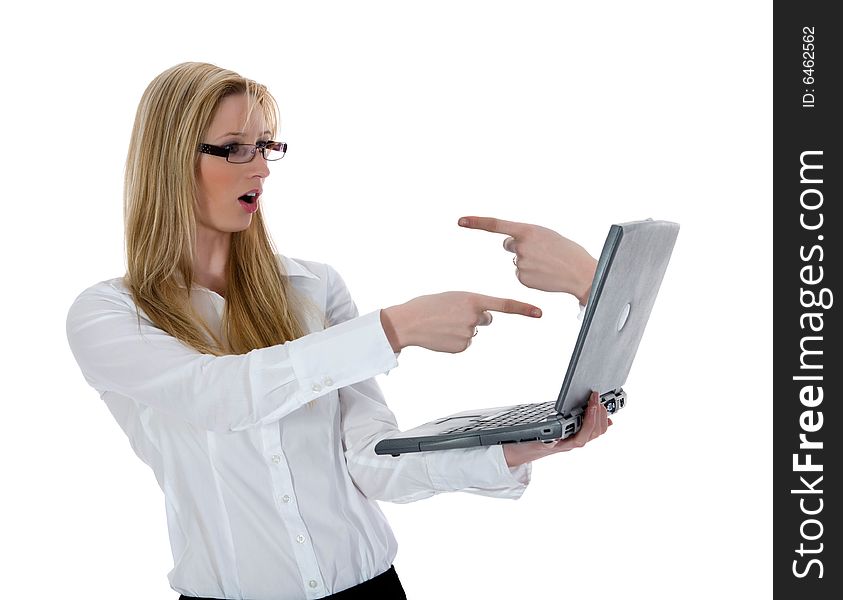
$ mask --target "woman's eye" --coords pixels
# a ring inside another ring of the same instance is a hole
[[[236,156],[241,156],[247,154],[249,151],[249,147],[239,144],[230,144],[228,147],[229,151],[229,155]]]

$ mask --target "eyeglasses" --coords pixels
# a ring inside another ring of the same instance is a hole
[[[254,158],[259,150],[264,159],[268,161],[272,161],[279,160],[284,157],[287,149],[287,144],[283,142],[266,141],[255,144],[245,144],[233,143],[222,147],[208,144],[201,144],[197,147],[198,152],[226,158],[227,162],[232,163],[239,164],[251,162]]]

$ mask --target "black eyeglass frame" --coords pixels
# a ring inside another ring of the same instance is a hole
[[[256,144],[245,144],[235,143],[224,146],[218,146],[202,143],[197,147],[198,152],[225,158],[228,163],[235,164],[246,164],[254,160],[258,150],[266,161],[275,161],[283,158],[287,150],[287,143],[269,140],[265,142],[259,142]],[[254,149],[249,160],[242,162],[235,162],[228,159],[234,147],[251,147]],[[281,152],[281,156],[277,158],[267,158],[266,150],[275,150]]]

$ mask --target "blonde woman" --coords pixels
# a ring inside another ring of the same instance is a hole
[[[280,600],[314,598],[406,598],[393,566],[397,543],[376,501],[408,502],[455,490],[506,498],[519,498],[530,478],[530,460],[553,451],[545,448],[512,454],[501,447],[377,457],[373,445],[398,428],[373,377],[396,367],[398,352],[410,345],[451,353],[465,351],[479,327],[491,323],[491,310],[540,317],[536,306],[459,291],[435,294],[360,316],[339,274],[328,265],[276,255],[261,215],[262,189],[271,162],[284,156],[286,144],[276,141],[277,104],[264,86],[208,63],[183,63],[164,71],[147,87],[138,107],[127,160],[124,197],[127,270],[125,276],[96,283],[82,292],[68,310],[67,333],[70,347],[88,383],[99,393],[130,440],[135,452],[154,472],[164,494],[174,566],[168,580],[182,598]],[[597,412],[588,423],[593,438],[601,432]]]

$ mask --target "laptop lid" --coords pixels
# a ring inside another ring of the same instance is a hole
[[[626,380],[657,295],[678,234],[679,225],[673,222],[648,219],[612,225],[599,258],[582,324],[556,404],[557,411],[567,417],[576,409],[585,405],[592,390],[602,394],[620,389]]]

